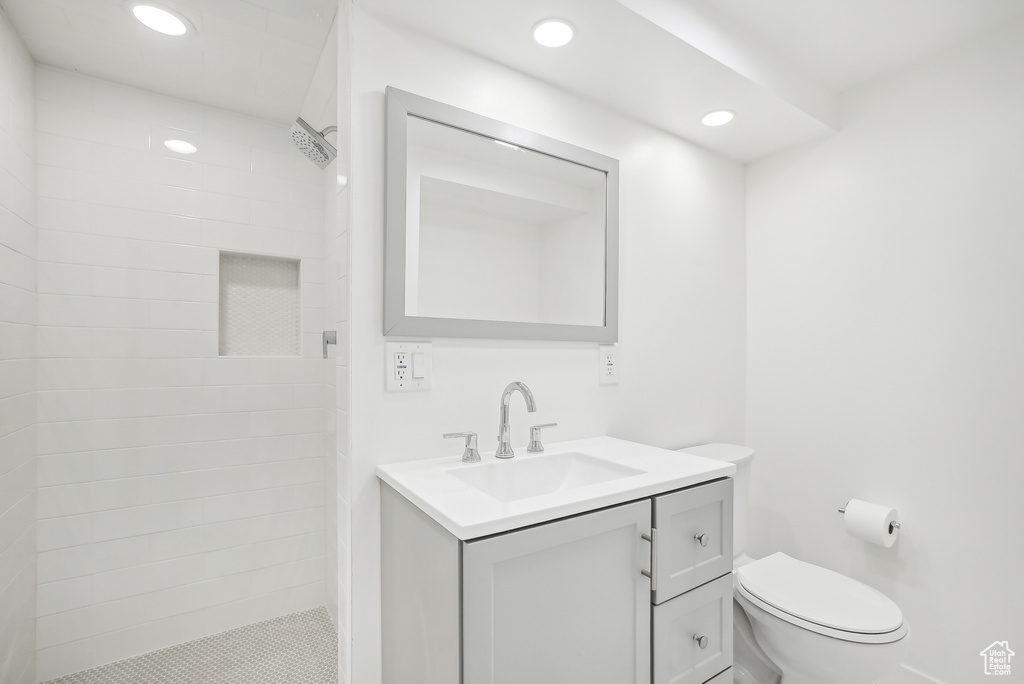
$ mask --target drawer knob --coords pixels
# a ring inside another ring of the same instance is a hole
[[[700,649],[705,649],[708,644],[708,639],[706,636],[694,635],[692,639],[696,642]]]
[[[695,534],[693,539],[703,547],[707,547],[708,543],[708,534]]]

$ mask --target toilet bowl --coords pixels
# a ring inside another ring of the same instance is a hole
[[[734,652],[733,681],[737,684],[870,684],[899,665],[905,653],[910,629],[897,605],[877,590],[846,576],[787,556],[780,552],[755,560],[744,554],[747,534],[747,500],[750,466],[754,453],[751,448],[725,444],[709,444],[680,450],[685,453],[732,462],[738,467],[734,479]]]

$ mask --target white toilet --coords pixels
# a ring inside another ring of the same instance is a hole
[[[776,553],[756,561],[745,554],[750,466],[755,451],[747,447],[725,444],[709,444],[680,450],[685,453],[731,462],[737,466],[734,482],[734,684],[870,684],[899,665],[906,651],[909,629],[897,604],[876,590],[844,575]]]

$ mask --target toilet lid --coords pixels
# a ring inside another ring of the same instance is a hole
[[[850,633],[869,634],[883,634],[895,631],[903,625],[903,617],[899,608],[894,602],[877,590],[853,579],[832,571],[794,559],[782,553],[778,552],[736,570],[738,583],[747,593],[784,613],[814,624]]]

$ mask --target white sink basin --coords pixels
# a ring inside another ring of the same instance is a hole
[[[733,464],[607,437],[549,444],[543,454],[529,454],[519,447],[513,460],[494,459],[493,452],[482,454],[482,463],[463,464],[459,456],[399,462],[377,466],[377,475],[382,482],[396,490],[459,539],[468,540],[634,500],[728,476],[736,472]]]
[[[528,498],[643,474],[642,470],[574,451],[548,455],[544,458],[511,459],[506,462],[495,461],[484,464],[471,464],[446,470],[446,472],[497,500],[507,502]]]

